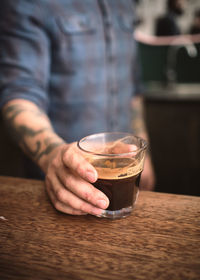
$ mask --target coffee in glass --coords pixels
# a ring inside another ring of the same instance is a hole
[[[108,196],[110,203],[102,216],[108,218],[120,218],[128,216],[131,213],[137,198],[139,190],[139,184],[141,173],[143,169],[144,159],[145,153],[147,146],[146,142],[141,138],[128,133],[114,132],[115,133],[101,133],[88,136],[82,139],[78,142],[78,146],[81,150],[85,158],[94,166],[98,173],[98,180],[93,185]]]

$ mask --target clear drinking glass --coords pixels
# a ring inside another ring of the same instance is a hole
[[[78,147],[82,152],[84,157],[94,166],[98,173],[98,180],[93,185],[108,196],[110,203],[102,216],[103,217],[115,219],[116,218],[121,218],[130,215],[135,204],[139,191],[139,184],[140,178],[143,168],[145,155],[147,144],[145,140],[141,138],[128,133],[116,132],[103,133],[95,134],[85,137],[78,142]]]

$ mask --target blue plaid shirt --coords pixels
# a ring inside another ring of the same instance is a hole
[[[130,131],[130,116],[131,98],[138,90],[138,78],[136,48],[136,44],[133,38],[133,31],[134,13],[132,0],[28,0],[1,0],[0,17],[0,108],[10,99],[21,98],[32,101],[46,111],[56,132],[68,142],[76,141],[85,135],[105,131]]]

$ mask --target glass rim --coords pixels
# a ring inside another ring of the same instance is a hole
[[[77,142],[77,145],[80,150],[88,154],[101,157],[114,157],[129,156],[132,154],[136,155],[147,148],[147,141],[141,137],[127,132],[101,132],[103,133],[98,133],[89,135],[82,138]],[[124,153],[108,154],[110,153],[95,153],[94,151],[83,149],[85,148],[81,147],[81,143],[87,139],[91,139],[97,136],[106,135],[111,135],[111,134],[115,135],[120,134],[125,136],[129,136],[133,137],[138,140],[141,140],[143,145],[142,146],[142,147],[137,149],[136,151],[132,151]]]

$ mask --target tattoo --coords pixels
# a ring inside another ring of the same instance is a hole
[[[40,161],[39,160],[42,156],[47,155],[54,150],[54,149],[64,143],[61,141],[56,143],[53,143],[49,144],[46,148],[46,149],[39,153],[38,154],[36,158],[36,161]]]
[[[14,104],[16,105],[11,105],[6,108],[3,114],[4,120],[9,133],[14,140],[21,146],[25,153],[37,162],[39,161],[42,156],[47,155],[54,149],[60,145],[64,143],[60,140],[55,141],[54,137],[48,137],[42,140],[43,141],[36,139],[36,136],[46,131],[48,131],[53,134],[54,132],[50,125],[37,130],[30,127],[26,125],[16,125],[15,122],[16,118],[22,113],[27,112],[32,113],[35,117],[46,118],[45,113],[41,110],[39,108],[35,110],[28,110],[24,105]],[[30,137],[33,141],[35,137],[35,148],[31,148],[27,143],[28,138],[30,141]]]

